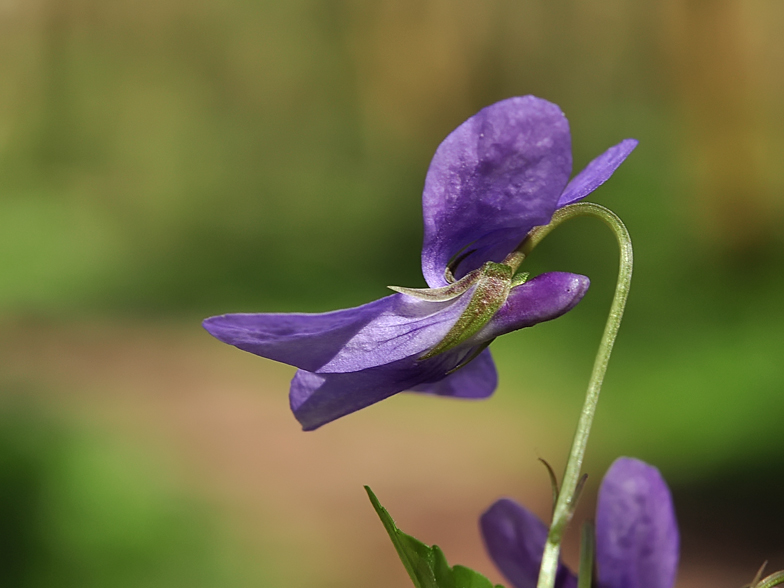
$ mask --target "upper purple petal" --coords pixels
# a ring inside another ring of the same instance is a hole
[[[341,373],[315,373],[299,370],[292,381],[290,391],[290,407],[305,431],[311,430],[405,390],[410,390],[421,385],[443,380],[448,372],[473,353],[473,348],[464,347],[449,351],[423,361],[410,357],[391,363],[355,372]]]
[[[568,122],[558,107],[550,102],[531,96],[506,99],[483,109],[460,125],[438,147],[427,173],[423,195],[423,212],[425,228],[422,262],[423,276],[432,288],[446,285],[444,271],[451,259],[470,246],[468,253],[477,248],[477,253],[457,265],[456,278],[478,267],[485,261],[501,261],[533,227],[549,221],[571,172],[571,145]],[[479,245],[472,244],[484,238]]]
[[[292,313],[288,314],[230,314],[208,318],[203,323],[206,330],[220,340],[251,353],[286,363],[311,372],[328,373],[357,371],[396,361],[407,357],[420,355],[440,342],[468,304],[472,289],[463,295],[447,302],[431,302],[400,294],[395,294],[355,308],[319,314]]]
[[[547,538],[548,530],[542,521],[529,511],[510,499],[499,499],[480,517],[480,526],[486,549],[498,568],[515,588],[536,588],[544,546]],[[557,588],[575,588],[577,584],[576,577],[560,562],[555,584]]]
[[[412,391],[452,397],[477,399],[489,397],[495,391],[498,381],[497,371],[489,349],[485,349],[477,357],[455,372],[436,382],[424,384],[414,387]]]
[[[590,284],[590,280],[585,276],[562,272],[549,272],[538,276],[512,289],[506,301],[486,326],[471,339],[472,342],[483,342],[513,331],[559,317],[571,309],[582,299]]]
[[[580,200],[595,190],[612,176],[614,172],[639,143],[634,139],[625,139],[620,143],[610,148],[592,161],[578,174],[568,184],[558,200],[557,207],[562,207]]]
[[[599,582],[602,588],[670,588],[674,585],[679,555],[679,534],[671,494],[663,478],[657,469],[638,460],[630,458],[619,458],[613,464],[603,479],[599,492],[596,525],[596,553]]]

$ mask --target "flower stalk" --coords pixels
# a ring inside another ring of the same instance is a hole
[[[516,269],[530,253],[551,231],[564,222],[575,217],[590,216],[599,218],[612,230],[617,239],[620,251],[619,272],[614,296],[592,371],[583,407],[567,463],[560,492],[554,510],[552,521],[542,559],[537,588],[554,588],[563,534],[574,512],[577,498],[576,493],[588,439],[608,362],[619,329],[631,282],[633,259],[632,245],[628,231],[618,216],[607,208],[593,203],[584,202],[567,206],[556,211],[549,224],[534,228],[517,249],[508,256],[504,262]]]

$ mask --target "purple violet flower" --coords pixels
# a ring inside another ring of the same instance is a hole
[[[679,557],[679,534],[671,495],[666,483],[657,469],[639,460],[623,457],[614,462],[603,479],[599,492],[596,516],[596,541],[595,550],[598,584],[601,588],[673,588]],[[486,547],[492,559],[514,588],[535,588],[548,531],[544,523],[526,509],[510,499],[500,499],[481,516],[480,525]],[[563,564],[559,564],[555,588],[576,588],[577,579]]]
[[[556,272],[542,274],[528,281],[513,278],[511,268],[498,264],[517,247],[533,227],[548,223],[556,209],[581,199],[607,180],[638,143],[628,138],[595,159],[569,182],[572,164],[569,124],[557,105],[532,96],[510,98],[483,109],[455,129],[438,147],[426,176],[423,198],[425,232],[421,266],[429,289],[394,288],[398,293],[352,309],[316,314],[227,314],[206,319],[203,327],[215,337],[240,349],[299,368],[291,384],[289,404],[304,430],[310,430],[405,390],[464,398],[483,398],[491,395],[497,384],[496,370],[487,346],[497,336],[561,316],[579,302],[590,284],[585,276]]]

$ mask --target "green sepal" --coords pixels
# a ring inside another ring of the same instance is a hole
[[[451,300],[461,295],[465,292],[479,280],[481,276],[480,270],[474,270],[459,280],[444,287],[438,288],[413,288],[393,286],[387,286],[390,290],[427,301],[440,302]]]
[[[450,567],[441,549],[435,545],[431,547],[399,530],[386,509],[382,506],[369,486],[364,486],[372,504],[383,524],[403,564],[416,588],[504,588],[500,585],[493,585],[489,580],[477,572],[463,566]]]
[[[554,514],[555,507],[557,503],[559,495],[559,487],[557,477],[551,465],[544,459],[540,457],[539,460],[546,468],[550,479],[552,495],[553,502],[552,503],[552,509]]]
[[[775,588],[773,587],[784,585],[784,571],[780,571],[775,573],[774,573],[759,581],[753,588]]]
[[[482,267],[470,301],[468,305],[456,322],[442,340],[430,350],[418,359],[423,360],[428,359],[455,347],[468,339],[479,331],[486,325],[505,302],[510,292],[513,276],[513,270],[509,266],[492,262],[488,262]]]

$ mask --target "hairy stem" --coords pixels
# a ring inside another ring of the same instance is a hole
[[[537,588],[554,588],[563,534],[573,514],[577,497],[575,493],[579,480],[588,439],[605,373],[621,321],[630,286],[633,261],[632,245],[628,231],[618,216],[608,209],[593,203],[577,203],[557,210],[549,224],[534,228],[520,246],[503,261],[516,270],[525,258],[549,233],[563,222],[572,218],[582,216],[596,216],[611,228],[617,239],[620,250],[619,272],[614,296],[602,339],[596,356],[583,407],[567,463],[560,493],[554,509],[553,517],[543,555]]]

